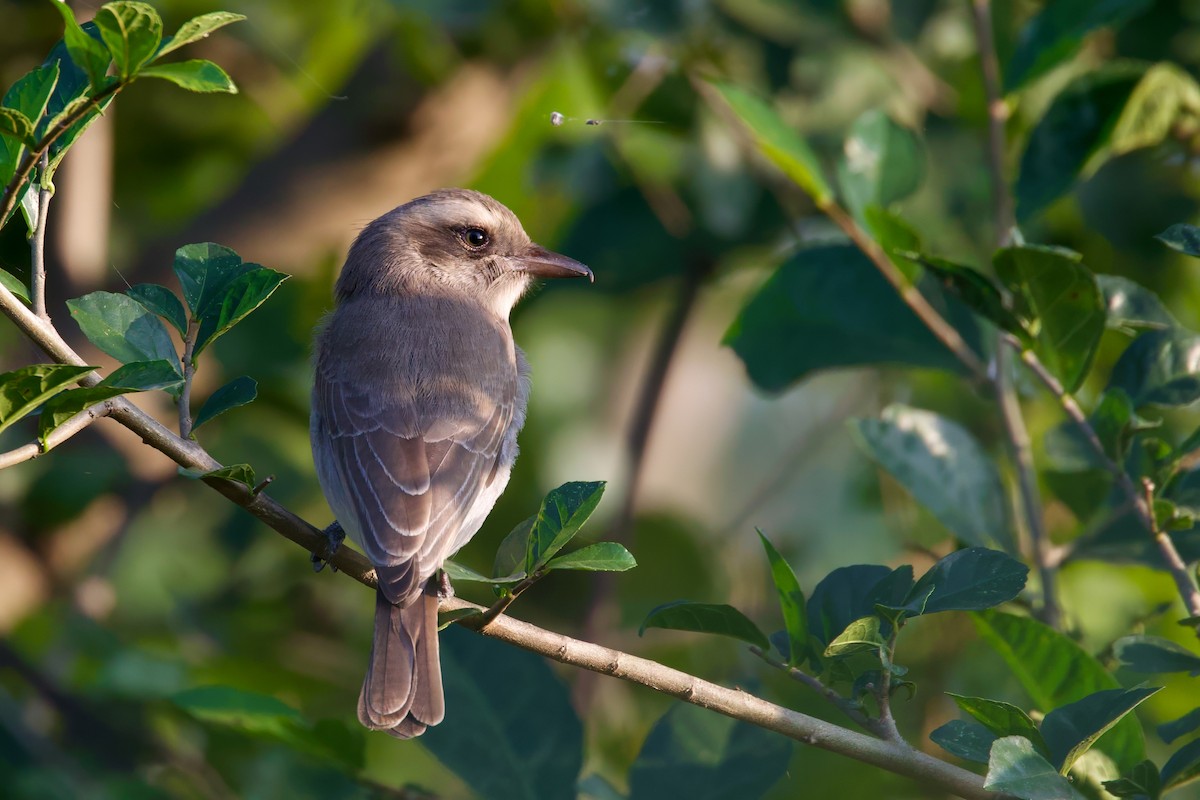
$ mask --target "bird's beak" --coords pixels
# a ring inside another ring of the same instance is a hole
[[[536,244],[530,244],[528,248],[515,259],[520,270],[537,277],[552,278],[586,277],[591,283],[595,280],[591,270],[583,264],[570,258],[548,250]]]

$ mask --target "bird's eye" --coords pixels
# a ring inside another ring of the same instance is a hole
[[[472,227],[467,229],[462,232],[463,241],[470,247],[475,248],[481,248],[489,243],[489,237],[487,232],[479,228]]]

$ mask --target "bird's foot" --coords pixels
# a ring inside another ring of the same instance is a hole
[[[440,601],[454,597],[455,593],[449,577],[445,570],[439,570],[435,578],[436,584],[436,595]]]
[[[322,531],[327,540],[326,548],[322,554],[314,553],[310,556],[314,572],[320,572],[328,564],[333,572],[337,572],[337,567],[329,563],[340,547],[346,535],[344,530],[339,522],[335,521]]]

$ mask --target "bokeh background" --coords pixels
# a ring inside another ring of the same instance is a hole
[[[590,264],[597,283],[548,287],[521,304],[513,328],[534,369],[534,391],[520,459],[507,493],[460,561],[485,570],[500,539],[554,487],[569,480],[609,480],[607,494],[586,535],[626,541],[640,566],[609,581],[583,574],[552,574],[514,606],[514,615],[755,691],[810,713],[832,713],[726,640],[636,630],[647,610],[670,599],[732,602],[769,629],[780,626],[755,526],[789,558],[806,589],[837,565],[915,563],[918,573],[952,545],[945,531],[857,450],[845,421],[902,400],[958,418],[999,456],[999,425],[989,405],[949,375],[882,368],[819,373],[775,397],[756,392],[721,337],[746,299],[797,245],[837,239],[833,227],[804,203],[781,205],[769,178],[692,87],[695,76],[722,75],[774,99],[832,169],[851,123],[874,108],[921,132],[928,158],[922,188],[898,208],[934,253],[986,265],[994,238],[985,151],[985,106],[967,3],[960,0],[442,0],[352,0],[330,3],[157,1],[168,31],[195,14],[224,8],[249,17],[190,49],[225,66],[241,90],[236,96],[197,96],[148,80],[126,92],[64,162],[50,216],[50,315],[93,364],[113,363],[88,345],[66,313],[66,298],[151,280],[173,286],[171,254],[184,243],[214,241],[292,277],[269,302],[204,355],[195,393],[201,396],[239,374],[259,380],[259,400],[206,426],[200,439],[218,459],[277,476],[269,493],[318,526],[330,521],[314,475],[307,442],[310,341],[349,243],[366,222],[404,201],[444,185],[479,188],[514,209],[535,241]],[[0,474],[0,772],[11,796],[402,796],[388,787],[419,785],[442,797],[469,797],[469,789],[421,745],[369,734],[361,779],[272,741],[200,726],[163,700],[179,690],[215,682],[273,695],[312,717],[351,721],[369,645],[373,598],[352,580],[311,571],[305,554],[205,487],[178,477],[172,464],[105,420],[54,453]],[[1024,224],[1027,240],[1075,247],[1094,271],[1128,275],[1156,290],[1185,326],[1200,323],[1200,273],[1151,238],[1171,223],[1195,220],[1200,189],[1187,149],[1172,143],[1110,160],[1072,193]],[[966,620],[946,616],[915,621],[900,650],[918,689],[898,710],[903,730],[934,752],[925,735],[956,713],[941,692],[1020,696]],[[1068,79],[1114,57],[1173,60],[1195,75],[1200,67],[1200,2],[1153,2],[1117,32],[1094,35],[1076,62],[1032,89],[1009,124],[1012,164],[1039,112]],[[1143,618],[1158,633],[1154,609],[1173,597],[1169,579],[1141,567],[1078,563],[1063,571],[1064,606],[1095,652]],[[598,772],[619,788],[666,697],[558,668],[585,723],[585,774]],[[921,786],[800,746],[770,797],[925,797]],[[7,86],[43,59],[62,29],[49,2],[0,0],[0,85]],[[1001,61],[1037,2],[994,2]],[[1183,681],[1145,706],[1146,721],[1169,720],[1200,697]],[[29,249],[19,222],[0,232],[0,267],[26,276]],[[0,325],[0,368],[41,360],[8,324]],[[1031,391],[1028,407],[1036,441],[1061,420]],[[1050,504],[1051,533],[1060,542],[1080,532],[1068,508]],[[164,397],[136,401],[166,421],[173,413]],[[1093,398],[1118,348],[1102,351]],[[31,435],[19,427],[0,440],[6,450]],[[461,586],[463,595],[487,602],[488,592]],[[85,20],[96,4],[72,3]]]

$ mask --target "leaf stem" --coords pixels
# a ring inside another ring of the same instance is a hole
[[[178,401],[179,423],[180,436],[186,439],[191,438],[193,423],[190,408],[190,397],[195,369],[194,362],[194,350],[199,329],[199,321],[190,317],[183,343],[184,347],[181,363],[184,378]]]
[[[479,622],[481,628],[486,626],[502,614],[514,603],[518,596],[543,577],[545,573],[539,570],[518,582],[494,603],[484,611]]]
[[[47,179],[49,163],[49,152],[43,152],[39,160],[39,181],[37,215],[31,241],[31,303],[34,314],[43,319],[48,320],[46,309],[45,290],[46,273],[45,254],[46,227],[48,215],[48,208],[53,192]]]

